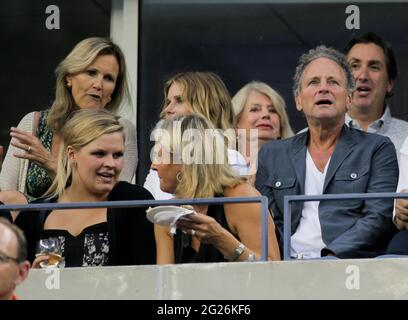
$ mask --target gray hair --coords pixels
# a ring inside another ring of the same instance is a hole
[[[355,87],[354,77],[353,76],[346,58],[344,54],[333,48],[320,45],[315,48],[310,50],[299,58],[298,64],[296,68],[295,74],[293,78],[294,83],[293,86],[293,92],[295,97],[299,95],[300,89],[300,84],[304,71],[309,64],[313,61],[319,58],[326,58],[331,60],[337,63],[342,69],[345,75],[347,83],[347,88],[350,93],[354,91]]]

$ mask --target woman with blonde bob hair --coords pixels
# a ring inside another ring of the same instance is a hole
[[[265,98],[269,99],[269,107],[271,107],[271,112],[274,111],[279,117],[279,126],[276,134],[272,139],[285,139],[295,135],[290,125],[288,116],[286,110],[286,105],[283,97],[266,83],[258,81],[252,81],[244,86],[236,93],[232,99],[233,110],[236,117],[236,127],[240,128],[241,117],[245,117],[246,115],[245,109],[250,105],[251,93],[254,92],[265,96]]]
[[[63,245],[63,255],[66,267],[143,264],[155,264],[155,245],[153,228],[146,218],[145,212],[146,208],[91,208],[89,209],[59,209],[36,212],[21,212],[15,221],[25,232],[28,244],[29,260],[33,262],[33,267],[38,267],[41,262],[49,259],[48,255],[35,255],[35,245],[40,239],[59,238]],[[123,127],[117,118],[108,111],[101,109],[77,110],[61,130],[62,141],[58,163],[57,175],[47,194],[49,198],[36,199],[34,203],[56,202],[60,203],[114,201],[119,200],[149,200],[153,199],[150,193],[142,187],[118,180],[124,164],[124,140]]]
[[[80,109],[92,109],[103,108],[114,113],[118,110],[124,98],[129,98],[125,58],[120,48],[109,39],[93,37],[83,40],[77,44],[65,59],[61,61],[56,70],[56,84],[55,99],[50,109],[42,111],[29,113],[21,120],[17,128],[11,128],[11,142],[3,166],[0,177],[0,201],[7,203],[25,203],[41,196],[49,188],[57,170],[57,157],[60,149],[61,129],[73,111]],[[128,119],[119,119],[125,131],[126,145],[125,166],[119,179],[131,182],[134,175],[137,163],[136,134],[134,125]]]
[[[278,139],[285,139],[290,137],[294,134],[289,122],[285,102],[281,95],[267,84],[259,81],[252,81],[240,89],[232,99],[233,108],[236,119],[236,126],[238,141],[238,150],[244,155],[250,167],[250,173],[252,184],[254,181],[254,176],[256,172],[256,164],[257,154],[262,145],[271,140]]]
[[[160,115],[161,119],[168,119],[189,114],[197,114],[202,116],[208,120],[214,127],[221,130],[226,140],[232,142],[227,150],[228,156],[228,162],[235,172],[239,173],[246,174],[248,170],[245,160],[241,154],[235,150],[235,134],[234,127],[235,119],[230,95],[224,83],[218,75],[212,72],[183,72],[175,75],[168,80],[164,85],[164,98],[162,111]],[[157,200],[171,199],[174,195],[164,192],[159,187],[160,183],[156,172],[150,170],[145,182],[144,187],[150,191]]]
[[[160,178],[160,186],[163,191],[174,194],[178,198],[229,197],[244,197],[259,196],[258,192],[242,178],[236,175],[226,161],[227,151],[222,135],[202,116],[193,114],[165,120],[159,123],[156,134],[155,156],[152,165],[152,169],[157,171]],[[157,252],[157,260],[158,264],[197,262],[239,261],[254,260],[260,257],[261,251],[261,238],[259,234],[261,227],[261,205],[252,203],[242,204],[206,205],[193,205],[193,209],[198,214],[190,214],[188,219],[178,220],[176,234],[172,235],[168,227],[156,224],[155,229]],[[268,214],[268,257],[272,260],[280,260],[279,250],[275,235],[273,219]]]

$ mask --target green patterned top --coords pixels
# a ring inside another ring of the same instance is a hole
[[[48,189],[51,186],[52,180],[46,170],[34,162],[30,161],[29,163],[26,182],[27,197],[29,202],[33,200],[42,196]],[[40,115],[39,122],[37,130],[37,136],[45,148],[50,152],[52,143],[53,133],[47,125],[47,120],[49,109],[44,111],[40,111]]]

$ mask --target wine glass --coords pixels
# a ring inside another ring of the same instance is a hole
[[[57,267],[62,259],[61,244],[59,238],[55,237],[50,237],[52,238],[43,239],[39,240],[37,245],[36,256],[41,255],[48,255],[50,259],[40,262],[40,266],[43,268],[50,268]]]

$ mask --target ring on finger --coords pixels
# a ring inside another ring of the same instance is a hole
[[[191,229],[191,234],[193,237],[196,233],[196,230],[195,229]]]
[[[30,153],[32,149],[31,146],[28,146],[28,148],[26,150],[27,153]]]

